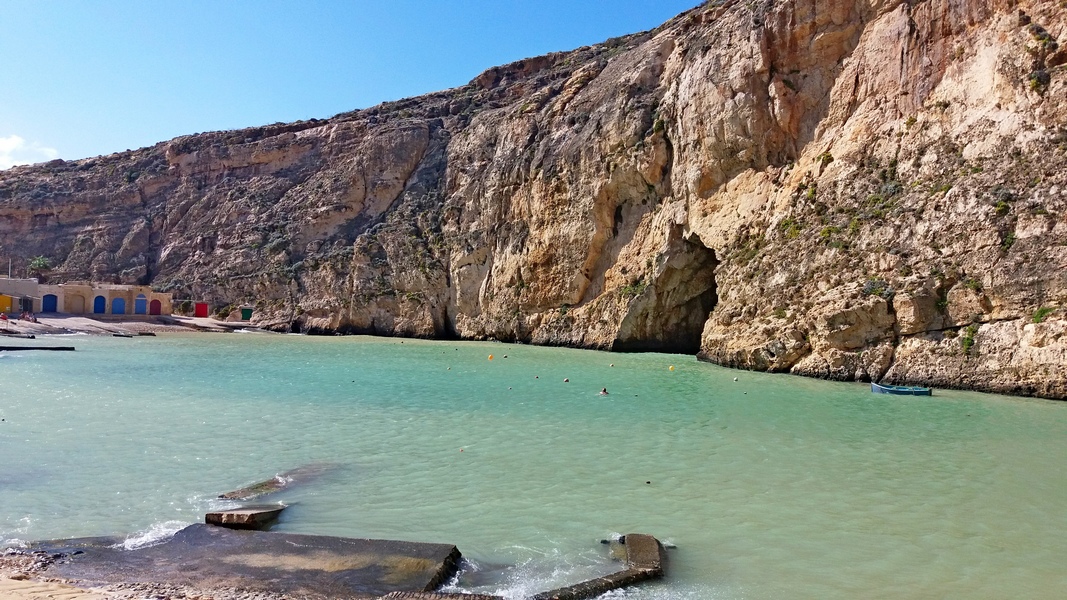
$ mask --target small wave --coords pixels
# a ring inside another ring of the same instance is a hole
[[[33,525],[33,519],[29,516],[24,516],[17,520],[18,525],[5,532],[0,533],[0,548],[24,548],[28,546],[29,542],[16,536],[29,534]]]
[[[131,534],[122,542],[112,547],[127,550],[132,550],[149,547],[163,543],[172,537],[180,530],[191,524],[183,521],[173,520],[154,524],[146,530]]]
[[[243,504],[239,501],[222,498],[214,494],[197,493],[189,496],[186,499],[187,505],[193,507],[194,512],[199,513],[234,509],[239,507]]]
[[[488,593],[509,600],[520,600],[545,591],[606,575],[616,569],[607,558],[594,553],[582,553],[567,555],[557,549],[537,552],[538,556],[528,558],[512,566],[500,569],[495,575],[493,582],[482,582],[472,585],[465,582],[465,576],[483,569],[476,561],[466,561],[460,573],[444,587],[443,591],[465,593]]]

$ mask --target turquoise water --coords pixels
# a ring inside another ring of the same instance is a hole
[[[598,541],[615,533],[646,532],[674,544],[668,581],[627,591],[612,597],[711,599],[817,598],[1060,598],[1067,587],[1067,403],[944,391],[929,399],[872,395],[866,386],[727,370],[678,355],[606,353],[497,344],[237,334],[126,339],[73,335],[43,342],[77,345],[75,353],[0,353],[0,545],[58,537],[121,535],[134,546],[201,519],[204,512],[222,505],[216,495],[308,463],[328,467],[322,476],[285,490],[278,498],[293,503],[276,529],[291,532],[455,543],[485,579],[465,575],[456,588],[503,593],[514,598],[614,569]]]

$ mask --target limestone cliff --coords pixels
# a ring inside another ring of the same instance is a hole
[[[24,260],[41,253],[52,259],[52,281],[87,278],[146,283],[221,306],[255,302],[257,324],[287,330],[510,340],[608,349],[695,352],[707,360],[731,366],[841,379],[869,379],[1067,398],[1067,118],[1067,8],[1057,1],[961,0],[711,1],[650,32],[491,69],[464,87],[318,120],[187,136],[140,150],[84,160],[21,167],[0,173],[0,244]]]

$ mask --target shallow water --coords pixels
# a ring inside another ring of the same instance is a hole
[[[123,535],[133,547],[201,519],[204,512],[222,505],[216,495],[308,463],[327,467],[321,476],[283,491],[278,498],[292,503],[276,529],[291,532],[455,543],[474,564],[457,588],[502,593],[514,598],[614,569],[598,541],[615,533],[646,532],[674,544],[668,581],[619,593],[613,597],[718,599],[904,597],[1059,598],[1067,587],[1067,475],[1067,404],[947,391],[928,399],[872,395],[867,386],[727,370],[676,355],[607,353],[497,344],[239,334],[122,339],[79,336],[55,341],[78,346],[77,353],[0,353],[0,544],[59,537]]]

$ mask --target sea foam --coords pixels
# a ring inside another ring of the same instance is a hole
[[[126,550],[134,550],[149,547],[163,543],[173,537],[177,532],[192,524],[184,521],[173,520],[163,522],[155,523],[145,530],[128,535],[124,541],[113,547]]]

